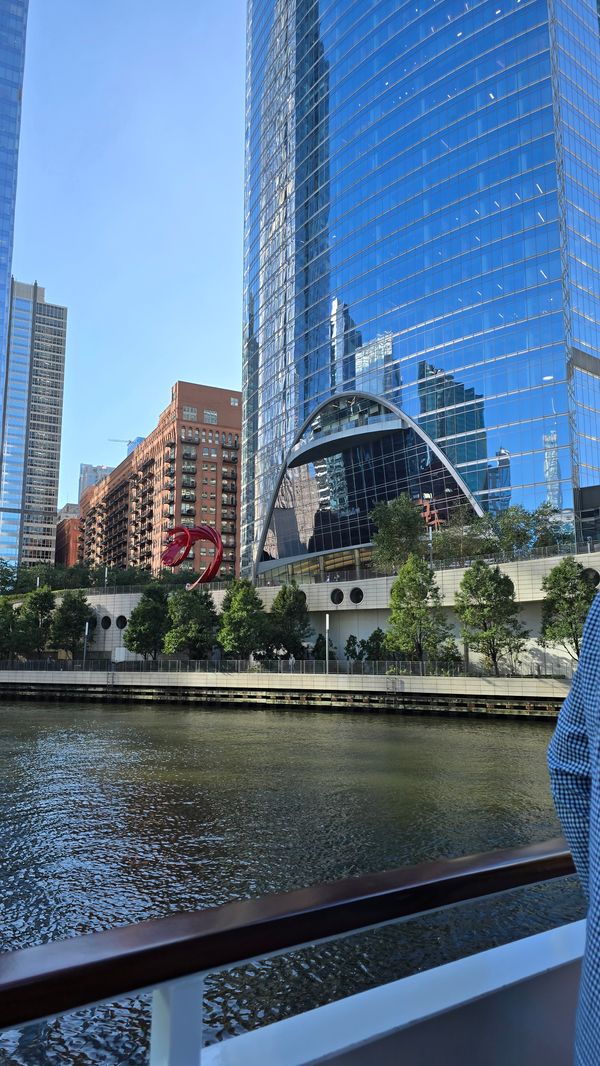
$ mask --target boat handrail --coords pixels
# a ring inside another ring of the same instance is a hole
[[[190,913],[181,913],[0,954],[0,1030],[20,1026],[40,1018],[63,1014],[100,1001],[117,998],[206,971],[213,971],[450,906],[574,873],[574,865],[563,837],[544,842],[452,859],[440,859],[415,866],[372,873],[255,899],[244,899]]]

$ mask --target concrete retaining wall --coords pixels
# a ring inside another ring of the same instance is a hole
[[[292,708],[378,710],[400,713],[497,715],[554,718],[568,691],[569,683],[561,680],[520,678],[488,678],[316,676],[245,673],[237,674],[190,672],[119,672],[109,671],[3,671],[0,677],[0,700],[18,699],[78,701],[82,700],[172,702],[211,705],[269,706],[275,708]]]

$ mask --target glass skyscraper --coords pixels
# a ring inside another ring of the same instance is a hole
[[[466,501],[478,512],[522,504],[529,509],[549,500],[580,537],[600,535],[600,29],[597,3],[580,0],[249,0],[248,31],[244,309],[244,377],[243,570],[287,565],[328,568],[368,554],[372,503],[407,491],[443,521],[454,504]]]
[[[0,537],[0,557],[17,563],[20,532],[20,517],[16,525],[4,512],[4,507],[13,505],[12,493],[7,490],[13,481],[13,467],[24,461],[23,446],[18,444],[14,450],[11,439],[20,424],[25,433],[25,422],[21,422],[21,408],[24,397],[18,390],[18,381],[11,386],[13,396],[10,411],[6,408],[8,334],[14,223],[25,52],[28,0],[0,0],[0,421]],[[21,494],[17,504],[21,507]]]
[[[0,391],[4,385],[4,354],[6,350],[9,298],[12,258],[18,158],[28,5],[28,0],[0,0]]]
[[[39,286],[20,283],[12,279],[5,384],[2,403],[4,413],[0,438],[0,558],[17,565],[54,562],[62,422],[67,314],[66,308],[46,303],[44,289]]]

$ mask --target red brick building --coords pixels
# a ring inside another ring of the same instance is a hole
[[[223,535],[224,551],[221,575],[239,573],[241,392],[182,382],[173,385],[171,402],[159,418],[157,426],[133,452],[100,483],[85,490],[80,501],[81,514],[79,555],[82,560],[97,565],[142,567],[158,573],[168,530],[174,525],[193,526],[202,523],[214,526]],[[203,570],[214,553],[213,546],[202,542],[196,545],[185,566],[196,572]]]
[[[80,519],[75,517],[68,518],[59,520],[56,532],[56,540],[55,561],[57,565],[69,567],[77,564],[79,556],[80,524]]]

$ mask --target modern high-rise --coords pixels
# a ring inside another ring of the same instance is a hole
[[[0,557],[15,566],[54,562],[57,505],[61,441],[66,337],[67,308],[47,303],[43,287],[18,282],[13,279],[11,285],[9,328],[2,406],[3,416],[0,437]]]
[[[86,464],[82,463],[80,469],[78,499],[80,502],[83,492],[89,487],[98,484],[101,480],[109,475],[113,471],[114,467],[99,465]]]
[[[248,36],[244,301],[242,570],[302,572],[368,562],[373,529],[368,515],[376,501],[407,492],[445,518],[457,503],[469,503],[476,512],[551,502],[580,538],[600,536],[600,31],[596,0],[423,0],[248,0]]]
[[[0,0],[0,238],[0,396],[4,390],[5,356],[7,339],[9,302],[18,160],[28,7],[28,0]]]
[[[171,401],[159,418],[157,425],[107,477],[84,491],[80,500],[81,516],[80,558],[91,566],[140,567],[158,574],[169,530],[176,526],[211,525],[221,533],[224,549],[220,574],[225,577],[237,574],[239,555],[239,487],[238,466],[241,430],[241,393],[178,380],[172,388]],[[215,549],[209,543],[199,542],[181,567],[198,573],[205,569]]]

